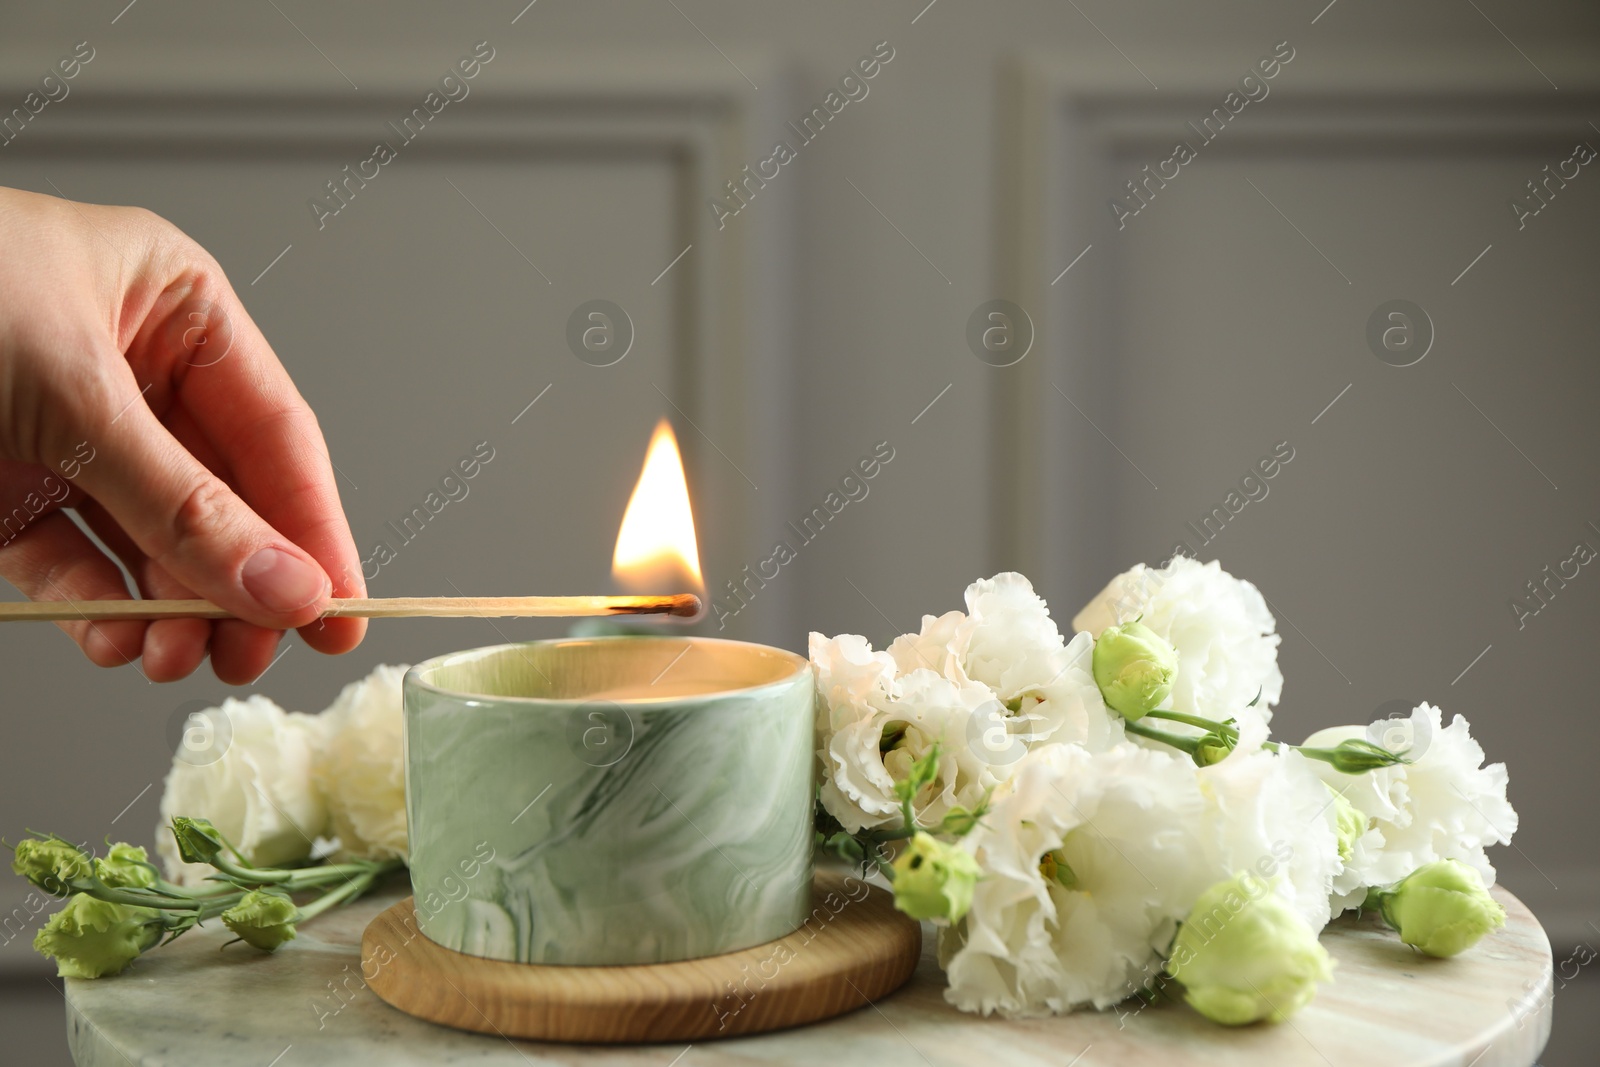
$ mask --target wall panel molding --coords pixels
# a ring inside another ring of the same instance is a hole
[[[1001,70],[996,262],[998,291],[1029,309],[1037,334],[1032,355],[1004,373],[995,391],[996,469],[991,539],[1002,562],[1038,576],[1046,588],[1059,588],[1069,566],[1109,573],[1111,549],[1094,531],[1093,509],[1073,506],[1104,490],[1107,464],[1070,463],[1067,395],[1084,411],[1105,394],[1105,363],[1112,358],[1114,297],[1099,277],[1053,285],[1062,270],[1091,243],[1098,257],[1115,253],[1117,231],[1107,202],[1129,176],[1113,167],[1117,156],[1137,150],[1164,159],[1186,127],[1218,105],[1233,83],[1198,70],[1182,59],[1146,65],[1162,74],[1158,92],[1129,67],[1088,64],[1056,52],[1014,56]],[[1488,65],[1482,78],[1462,80],[1463,64],[1421,59],[1377,77],[1353,63],[1347,76],[1285,67],[1257,112],[1240,116],[1205,154],[1270,153],[1275,157],[1474,155],[1546,150],[1595,134],[1588,121],[1600,108],[1600,76],[1562,86],[1560,93],[1500,64]]]

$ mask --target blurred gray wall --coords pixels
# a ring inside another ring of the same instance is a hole
[[[1584,567],[1519,624],[1511,603],[1584,542],[1600,549],[1594,321],[1600,168],[1585,166],[1520,225],[1508,202],[1600,135],[1599,12],[1587,4],[1299,2],[1010,4],[657,2],[231,6],[70,2],[0,11],[0,110],[7,111],[80,40],[95,50],[70,90],[0,151],[0,184],[157,210],[211,249],[322,420],[363,555],[481,440],[495,459],[371,584],[374,595],[593,591],[607,588],[610,547],[654,420],[671,416],[687,456],[712,596],[791,540],[799,557],[747,598],[724,632],[803,648],[807,630],[863,632],[878,642],[954,606],[970,579],[1015,566],[1031,574],[1064,621],[1117,570],[1187,549],[1259,584],[1278,611],[1287,688],[1277,722],[1286,738],[1426,698],[1469,717],[1492,758],[1508,762],[1523,829],[1496,862],[1562,943],[1593,937],[1600,897],[1594,826],[1600,575]],[[162,777],[184,712],[230,694],[206,672],[166,687],[90,667],[53,627],[5,629],[0,829],[150,839]],[[356,653],[330,661],[294,640],[257,688],[291,708],[316,711],[372,665],[564,630],[558,623],[461,621],[379,622]],[[321,227],[307,202],[372,153],[456,61],[486,39],[495,56],[456,100]],[[568,347],[568,318],[596,298],[626,309],[634,344],[614,366]],[[810,544],[789,532],[883,441],[894,457]],[[794,130],[881,41],[894,55],[806,144]],[[1389,300],[1411,301],[1422,360],[1368,345],[1368,319]],[[969,345],[973,314],[1008,299],[1023,359]],[[726,183],[762,166],[780,139],[797,152],[733,214]],[[1294,55],[1236,115],[1226,94],[1283,41]],[[1234,515],[1227,496],[1281,442],[1294,456]],[[29,927],[0,946],[1,966],[35,968]],[[1183,138],[1201,146],[1170,180],[1145,183]],[[1190,131],[1222,107],[1214,142]],[[3,883],[0,908],[10,911],[24,889]]]

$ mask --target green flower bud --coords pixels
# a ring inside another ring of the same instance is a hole
[[[118,973],[145,950],[156,944],[162,932],[160,913],[154,909],[129,906],[97,900],[84,892],[74,895],[64,909],[52,915],[35,937],[33,944],[36,952],[56,960],[60,977],[95,978]]]
[[[172,819],[172,828],[181,857],[185,862],[209,864],[220,854],[224,846],[223,839],[219,831],[206,819],[176,816]]]
[[[970,908],[976,883],[981,873],[975,858],[968,852],[940,841],[927,833],[918,831],[911,839],[908,846],[893,863],[895,903],[897,909],[915,919],[961,920]]]
[[[1243,1025],[1263,1020],[1279,1023],[1313,999],[1318,981],[1330,979],[1333,963],[1313,932],[1292,907],[1255,876],[1247,872],[1209,887],[1199,898],[1176,936],[1167,970],[1183,984],[1186,1002],[1207,1018],[1224,1025]]]
[[[1344,795],[1329,785],[1327,786],[1333,797],[1332,803],[1335,813],[1335,824],[1338,854],[1342,862],[1349,863],[1355,843],[1368,829],[1368,818],[1350,802]]]
[[[1448,859],[1424,865],[1389,890],[1378,894],[1382,914],[1387,923],[1399,932],[1401,940],[1430,956],[1451,958],[1471,947],[1490,931],[1505,926],[1505,909],[1487,892],[1478,871],[1456,860]]]
[[[151,888],[156,880],[156,872],[149,863],[146,849],[123,842],[110,845],[107,856],[94,860],[95,874],[106,886],[113,887]]]
[[[1107,705],[1131,721],[1136,721],[1165,701],[1170,694],[1178,666],[1176,649],[1141,623],[1135,621],[1124,625],[1107,627],[1096,641],[1092,658],[1093,675]]]
[[[270,890],[257,889],[248,893],[235,905],[222,913],[222,922],[238,937],[254,947],[270,952],[296,936],[294,921],[300,912],[287,894]]]
[[[1197,766],[1205,767],[1220,763],[1233,751],[1236,741],[1214,731],[1200,738],[1192,758]]]
[[[92,869],[89,857],[72,844],[58,837],[23,839],[14,849],[12,871],[54,895],[66,895],[70,881],[91,877]]]
[[[1342,773],[1353,775],[1380,768],[1413,762],[1402,754],[1393,752],[1363,739],[1353,738],[1342,741],[1333,748],[1302,747],[1297,750],[1304,756],[1326,762]]]

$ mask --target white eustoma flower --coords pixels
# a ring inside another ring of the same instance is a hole
[[[985,743],[980,731],[1007,714],[990,689],[975,682],[959,685],[931,671],[914,671],[900,679],[896,702],[886,716],[885,741],[892,741],[882,754],[883,765],[894,780],[903,780],[910,775],[911,764],[939,745],[938,774],[912,802],[919,825],[934,826],[953,808],[975,809],[1001,781],[1009,777],[1022,752],[1003,745],[996,750]]]
[[[327,799],[331,834],[338,838],[342,853],[353,858],[370,859],[407,858],[408,851],[403,734],[404,727],[402,681],[408,666],[379,666],[368,677],[347,685],[322,717],[327,737],[316,764],[317,777]]]
[[[972,583],[964,594],[968,611],[924,616],[920,632],[899,636],[886,651],[876,653],[862,636],[811,634],[810,655],[816,670],[819,705],[817,743],[822,766],[821,802],[851,832],[901,820],[893,784],[937,742],[941,752],[939,777],[916,802],[920,820],[930,826],[952,807],[973,807],[987,790],[1005,779],[1030,746],[1065,741],[1101,750],[1123,741],[1122,721],[1106,708],[1091,673],[1093,638],[1080,633],[1069,646],[1026,577],[1008,572]]]
[[[183,863],[170,828],[170,820],[177,815],[208,819],[249,862],[258,866],[276,866],[305,859],[328,822],[327,807],[313,772],[315,754],[323,738],[322,724],[316,717],[286,711],[264,696],[254,695],[244,699],[227,699],[221,706],[193,714],[186,723],[184,738],[166,780],[160,807],[162,822],[157,829],[156,848],[170,880],[181,885],[196,884],[214,872],[208,865]]]
[[[1267,734],[1264,725],[1242,724],[1240,742],[1222,762],[1196,770],[1207,805],[1205,829],[1209,865],[1219,880],[1248,871],[1293,906],[1315,934],[1330,920],[1329,900],[1336,876],[1344,869],[1339,855],[1334,802],[1316,768],[1326,766],[1287,748],[1276,754],[1262,746]]]
[[[830,638],[814,632],[809,637],[809,655],[814,668],[818,704],[816,719],[817,750],[821,765],[821,802],[851,833],[886,822],[898,809],[892,793],[893,783],[882,764],[881,744],[886,712],[896,690],[896,663],[887,652],[874,652],[864,636],[846,634]]]
[[[949,976],[945,999],[965,1011],[1018,1016],[1067,1011],[1082,1005],[1105,1007],[1122,1000],[1154,979],[1179,922],[1213,878],[1205,860],[1200,824],[1205,806],[1193,765],[1185,758],[1124,744],[1097,755],[1075,745],[1045,745],[1026,754],[1010,781],[996,791],[989,814],[963,841],[985,871],[964,921],[940,932],[940,956]]]
[[[857,719],[886,709],[893,693],[895,680],[899,672],[895,661],[888,652],[874,652],[865,637],[846,633],[829,639],[814,631],[809,638],[809,655],[814,667],[816,686],[824,714],[818,717],[819,737],[840,728]]]
[[[932,670],[960,684],[970,681],[964,663],[973,629],[966,614],[959,611],[951,611],[939,616],[923,615],[921,631],[898,636],[890,645],[886,654],[891,658],[897,674],[906,674],[919,669]]]
[[[1006,572],[972,583],[964,593],[968,612],[953,611],[939,616],[925,615],[919,633],[902,635],[888,649],[901,675],[919,669],[934,670],[960,685],[973,680],[990,687],[1001,701],[1011,701],[1025,689],[1049,683],[1063,667],[1065,642],[1045,603],[1023,574]]]
[[[1027,577],[1015,572],[1005,572],[973,583],[965,592],[968,615],[963,665],[968,676],[993,688],[1002,701],[1009,701],[1026,688],[1048,684],[1063,669],[1065,641],[1042,598],[1037,595]]]
[[[1209,718],[1270,721],[1272,707],[1281,697],[1283,679],[1276,660],[1280,640],[1273,615],[1257,587],[1222,570],[1217,562],[1204,563],[1180,555],[1160,569],[1139,564],[1117,577],[1073,619],[1074,628],[1098,635],[1107,627],[1137,619],[1174,646],[1179,655],[1179,666],[1168,708]],[[1185,727],[1173,726],[1175,733],[1194,732]]]
[[[1092,672],[1093,637],[1085,632],[1076,634],[1057,657],[1061,665],[1045,684],[1026,688],[1019,699],[1017,717],[1021,724],[1013,729],[1031,745],[1046,743],[1069,743],[1079,745],[1095,752],[1104,751],[1126,740],[1122,717],[1108,708]]]
[[[1409,734],[1418,740],[1414,762],[1347,776],[1324,763],[1313,763],[1317,774],[1370,820],[1367,832],[1355,842],[1351,858],[1333,886],[1335,910],[1361,906],[1367,887],[1394,883],[1421,866],[1442,859],[1456,859],[1477,869],[1486,886],[1494,883],[1495,871],[1484,850],[1488,845],[1509,843],[1518,825],[1518,816],[1506,796],[1508,773],[1502,762],[1484,766],[1485,751],[1471,736],[1469,722],[1457,714],[1446,728],[1439,708],[1424,702],[1411,712]],[[1370,728],[1351,725],[1320,730],[1306,740],[1305,747],[1331,748],[1347,739],[1368,737]]]
[[[1008,776],[1014,759],[988,752],[979,739],[987,717],[1004,711],[988,688],[971,681],[962,686],[930,670],[917,670],[893,680],[890,692],[872,691],[869,700],[839,700],[824,709],[820,717],[829,720],[819,751],[824,770],[820,798],[823,805],[849,832],[900,822],[903,817],[894,784],[908,778],[912,764],[938,745],[937,775],[912,801],[918,823],[932,827],[955,807],[974,809],[994,786]],[[827,643],[815,635],[813,655],[818,642]],[[829,687],[837,700],[838,687]]]

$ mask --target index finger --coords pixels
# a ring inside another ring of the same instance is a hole
[[[328,449],[316,418],[256,325],[219,271],[207,271],[176,302],[158,301],[129,350],[129,357],[169,362],[165,372],[151,377],[170,382],[177,401],[228,466],[236,493],[265,521],[311,555],[330,576],[335,597],[361,597],[366,591],[360,561],[342,506]],[[325,653],[342,653],[358,645],[365,631],[365,619],[321,619],[299,630],[307,643]]]

